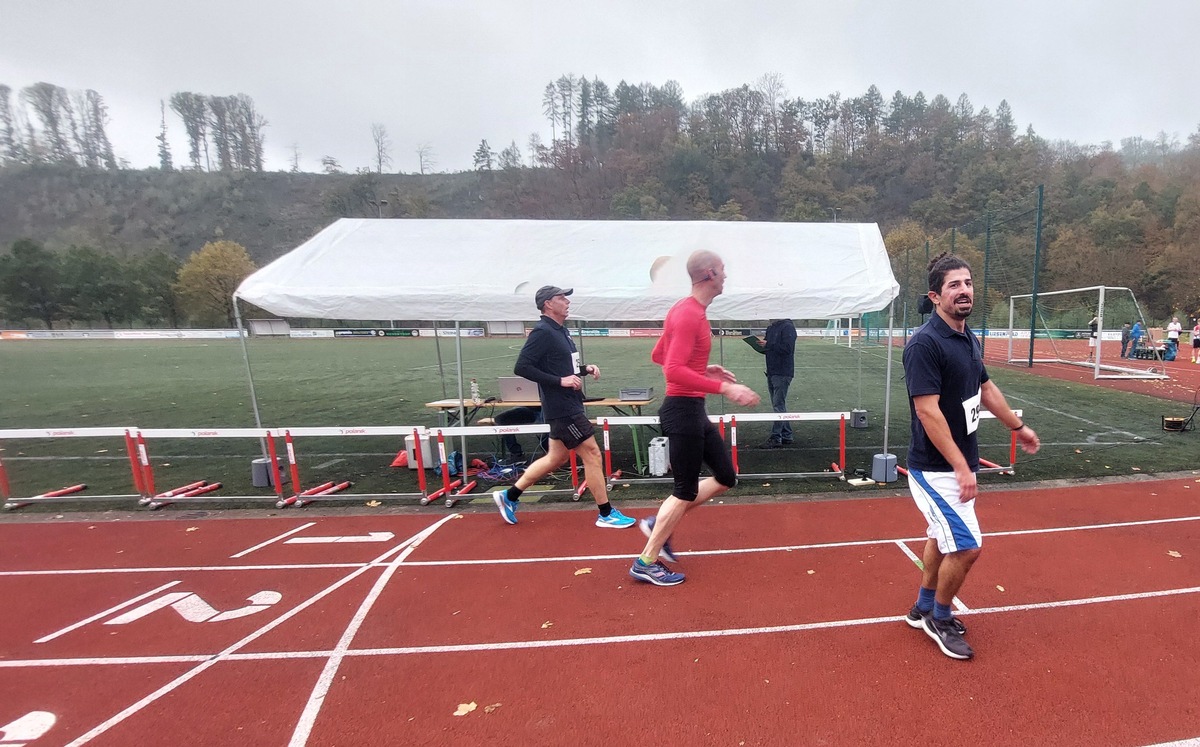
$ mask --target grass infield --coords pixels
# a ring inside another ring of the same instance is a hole
[[[254,427],[249,386],[238,341],[105,341],[25,341],[0,343],[0,428],[133,426],[163,428]],[[423,403],[457,394],[455,341],[443,338],[439,350],[429,339],[256,339],[249,341],[249,356],[264,427],[436,425],[438,416]],[[991,376],[1044,442],[1038,455],[1018,454],[1018,476],[1022,481],[1174,471],[1195,468],[1196,434],[1162,432],[1162,415],[1186,415],[1191,409],[1180,404],[1082,383],[1058,381],[1022,371],[993,367]],[[801,339],[797,345],[796,372],[789,394],[790,411],[868,410],[868,429],[847,429],[847,470],[870,470],[872,457],[883,449],[886,349],[880,346],[850,349],[826,341]],[[0,452],[15,496],[27,496],[80,482],[90,487],[79,496],[133,493],[122,440],[62,438],[1,441]],[[397,437],[298,438],[296,446],[303,484],[352,479],[355,493],[399,493],[416,491],[415,471],[388,467],[402,443]],[[153,440],[149,445],[159,491],[201,479],[225,483],[220,494],[269,496],[268,490],[250,486],[250,461],[260,455],[258,442],[250,439]],[[770,424],[739,425],[739,460],[742,473],[811,472],[825,470],[838,457],[835,422],[795,423],[795,445],[777,450],[762,449]],[[587,385],[588,396],[615,396],[623,386],[653,386],[661,399],[662,372],[648,360],[654,340],[587,338],[582,345],[585,361],[601,366],[603,378]],[[465,339],[462,344],[464,377],[478,380],[483,397],[496,395],[496,377],[510,375],[522,338]],[[762,357],[737,338],[716,338],[712,355],[765,398],[756,411],[769,412]],[[662,497],[670,490],[663,484],[638,485],[628,430],[612,428],[614,465],[630,477],[614,493],[614,499]],[[903,466],[909,435],[909,413],[898,349],[894,361],[888,448]],[[832,479],[798,478],[765,480],[749,478],[731,494],[798,493],[852,488]],[[1009,432],[995,421],[985,421],[980,430],[982,457],[1004,464],[1008,456]],[[471,456],[491,461],[500,447],[495,438],[481,437],[470,440]],[[722,398],[710,397],[709,413],[734,412]],[[980,481],[996,486],[1014,478],[985,474]],[[554,487],[569,486],[569,475],[558,473]],[[536,441],[522,436],[528,453]]]

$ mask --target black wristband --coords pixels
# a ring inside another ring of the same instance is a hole
[[[1020,425],[1015,428],[1010,429],[1014,432],[1020,431],[1027,426],[1022,422]]]

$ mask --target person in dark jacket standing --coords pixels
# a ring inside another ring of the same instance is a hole
[[[535,294],[535,302],[542,315],[525,342],[514,368],[514,373],[538,384],[543,417],[550,428],[548,449],[545,455],[529,466],[513,487],[493,492],[493,498],[505,523],[516,524],[519,495],[543,477],[567,463],[570,450],[575,450],[583,460],[587,484],[596,502],[599,513],[596,523],[598,527],[627,528],[636,522],[611,506],[607,494],[607,479],[603,469],[601,452],[594,436],[594,426],[586,417],[582,391],[582,376],[600,377],[600,369],[594,365],[583,365],[574,343],[563,325],[569,313],[571,289],[543,285]]]
[[[766,330],[764,339],[751,346],[766,357],[766,374],[768,389],[773,411],[777,413],[787,412],[787,399],[788,391],[794,375],[794,354],[797,335],[795,325],[791,319],[773,320]],[[773,423],[771,433],[765,444],[766,448],[776,448],[793,443],[793,432],[791,423],[780,420]]]

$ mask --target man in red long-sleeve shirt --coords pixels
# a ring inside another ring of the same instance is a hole
[[[733,374],[721,366],[708,364],[711,347],[711,331],[705,310],[723,290],[726,277],[724,263],[715,253],[701,249],[688,258],[687,270],[692,282],[692,293],[675,304],[667,314],[662,335],[652,354],[652,360],[663,367],[667,393],[659,413],[662,431],[668,438],[669,457],[674,478],[674,489],[653,518],[643,520],[640,526],[649,539],[643,551],[628,571],[633,578],[661,586],[677,585],[685,580],[684,574],[670,571],[659,559],[676,560],[667,541],[688,509],[725,492],[737,483],[736,472],[717,426],[709,421],[705,407],[705,395],[719,393],[740,406],[753,406],[760,401],[759,395],[748,387],[737,382]],[[700,470],[706,463],[714,475],[700,481]]]

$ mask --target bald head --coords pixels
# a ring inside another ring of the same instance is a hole
[[[717,264],[723,264],[720,257],[714,252],[707,250],[698,250],[690,255],[686,265],[689,276],[693,284],[702,282],[711,278],[710,273],[714,273]]]

